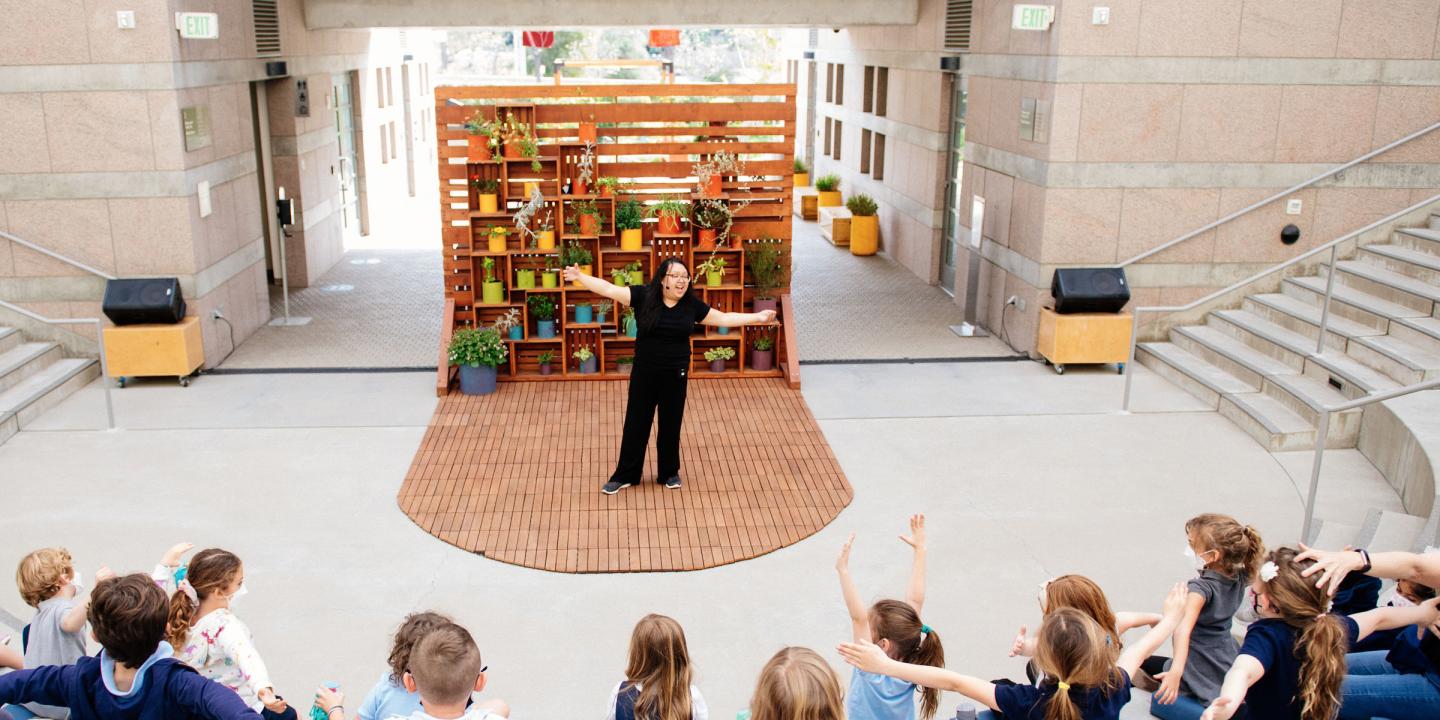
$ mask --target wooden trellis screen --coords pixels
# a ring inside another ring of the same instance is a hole
[[[681,256],[696,277],[696,290],[711,306],[724,311],[751,311],[756,296],[744,249],[759,243],[779,243],[783,268],[778,296],[789,291],[793,151],[795,140],[795,86],[791,84],[713,85],[662,85],[439,87],[435,93],[447,317],[442,333],[440,391],[449,386],[449,373],[443,370],[444,344],[455,328],[491,325],[513,308],[523,324],[523,339],[509,341],[509,361],[498,368],[501,380],[613,379],[620,377],[620,360],[634,354],[634,339],[627,336],[618,313],[611,311],[602,322],[576,323],[574,306],[604,299],[575,286],[518,288],[520,271],[539,272],[558,261],[565,244],[578,244],[593,254],[593,275],[609,280],[613,270],[639,262],[645,281],[665,257]],[[692,202],[699,197],[693,164],[718,152],[737,153],[745,163],[743,176],[724,176],[721,199],[736,210],[730,237],[735,244],[713,251],[728,262],[722,285],[709,288],[695,266],[712,255],[710,250],[697,248],[698,230],[686,222],[676,234],[659,233],[655,219],[645,218],[641,250],[622,250],[614,222],[616,205],[632,198],[649,205],[666,196]],[[727,335],[698,325],[692,339],[693,377],[779,377],[793,359],[793,334],[783,310],[775,325],[731,330]],[[468,133],[464,123],[478,112],[491,121],[512,116],[530,127],[539,145],[536,171],[530,158],[504,158],[475,162],[467,160]],[[539,183],[556,234],[556,249],[544,250],[514,229],[512,216],[525,203],[528,183]],[[616,177],[623,185],[613,196],[601,196],[593,187],[584,195],[561,195],[566,180],[574,184],[584,147],[580,140],[581,123],[596,125],[594,178]],[[539,293],[555,300],[555,338],[541,338],[527,299]],[[598,232],[582,234],[572,223],[579,203],[595,202],[602,220]],[[495,278],[504,278],[503,303],[485,303],[480,287],[487,258]],[[774,341],[773,370],[753,370],[753,343],[761,337]],[[481,212],[475,179],[498,181],[497,211]],[[710,373],[705,350],[730,346],[737,352],[724,373]],[[599,359],[597,374],[581,374],[573,353],[582,347],[589,347]],[[490,226],[510,228],[503,253],[490,251]],[[551,375],[541,375],[538,360],[546,352],[553,354]]]

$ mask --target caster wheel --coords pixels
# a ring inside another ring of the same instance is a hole
[[[1126,367],[1125,363],[1119,363],[1117,369],[1117,374],[1124,375]]]
[[[179,378],[179,383],[181,387],[188,387],[190,384],[190,378],[186,377]]]
[[[1066,367],[1062,364],[1054,364],[1054,369],[1057,375],[1063,375]]]
[[[120,377],[116,379],[118,388],[123,389],[126,387],[127,381],[126,377]]]

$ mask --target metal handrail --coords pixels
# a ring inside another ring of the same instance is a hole
[[[4,231],[0,231],[0,237],[57,260],[107,280],[116,280],[116,277],[95,268],[42,247]]]
[[[114,411],[104,347],[104,328],[103,321],[98,318],[70,318],[56,319],[43,316],[0,299],[0,306],[34,320],[48,324],[57,325],[93,324],[96,330],[99,347],[99,358],[101,366],[101,379],[104,390],[108,427],[111,431],[115,429],[115,422]]]
[[[1338,246],[1343,243],[1413,212],[1440,201],[1440,193],[1350,232],[1288,260],[1270,267],[1185,305],[1137,307],[1132,312],[1132,328],[1126,368],[1133,368],[1140,329],[1139,317],[1143,313],[1165,313],[1189,311],[1252,283],[1262,278],[1295,265],[1308,258],[1328,250],[1330,254],[1329,265],[1331,269],[1328,274],[1315,355],[1323,355],[1333,293]],[[1129,411],[1134,372],[1126,372],[1125,377],[1122,410]]]
[[[1313,522],[1317,491],[1330,420],[1332,414],[1362,407],[1370,404],[1389,400],[1421,391],[1440,388],[1440,379],[1433,379],[1388,391],[1321,408],[1311,472],[1309,491],[1306,501],[1306,514],[1301,536],[1307,542],[1311,542],[1310,532]]]
[[[1257,209],[1352,167],[1440,128],[1440,121],[1428,126],[1341,165],[1328,169],[1324,172],[1196,229],[1158,246],[1119,263],[1113,267],[1122,268],[1157,254]]]

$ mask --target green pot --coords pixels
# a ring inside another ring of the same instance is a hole
[[[517,287],[521,289],[531,289],[535,288],[535,271],[532,269],[522,269],[517,271]]]
[[[542,288],[558,288],[558,272],[544,272],[541,274]]]
[[[723,281],[723,271],[711,271],[706,273],[706,285],[710,287],[716,287],[721,285]]]
[[[482,283],[482,303],[489,304],[499,304],[505,302],[505,290],[503,282],[486,282]]]

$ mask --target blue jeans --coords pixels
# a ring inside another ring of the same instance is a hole
[[[30,720],[36,716],[23,706],[17,705],[7,705],[0,706],[0,718],[8,717],[14,720]]]
[[[1433,674],[1401,674],[1385,660],[1387,651],[1371,651],[1347,655],[1348,673],[1342,685],[1342,703],[1338,717],[1342,720],[1362,720],[1379,717],[1395,720],[1432,720],[1440,716],[1440,678]]]
[[[1173,704],[1165,705],[1152,698],[1150,712],[1152,716],[1166,720],[1199,720],[1207,706],[1195,698],[1184,695],[1179,695]]]

